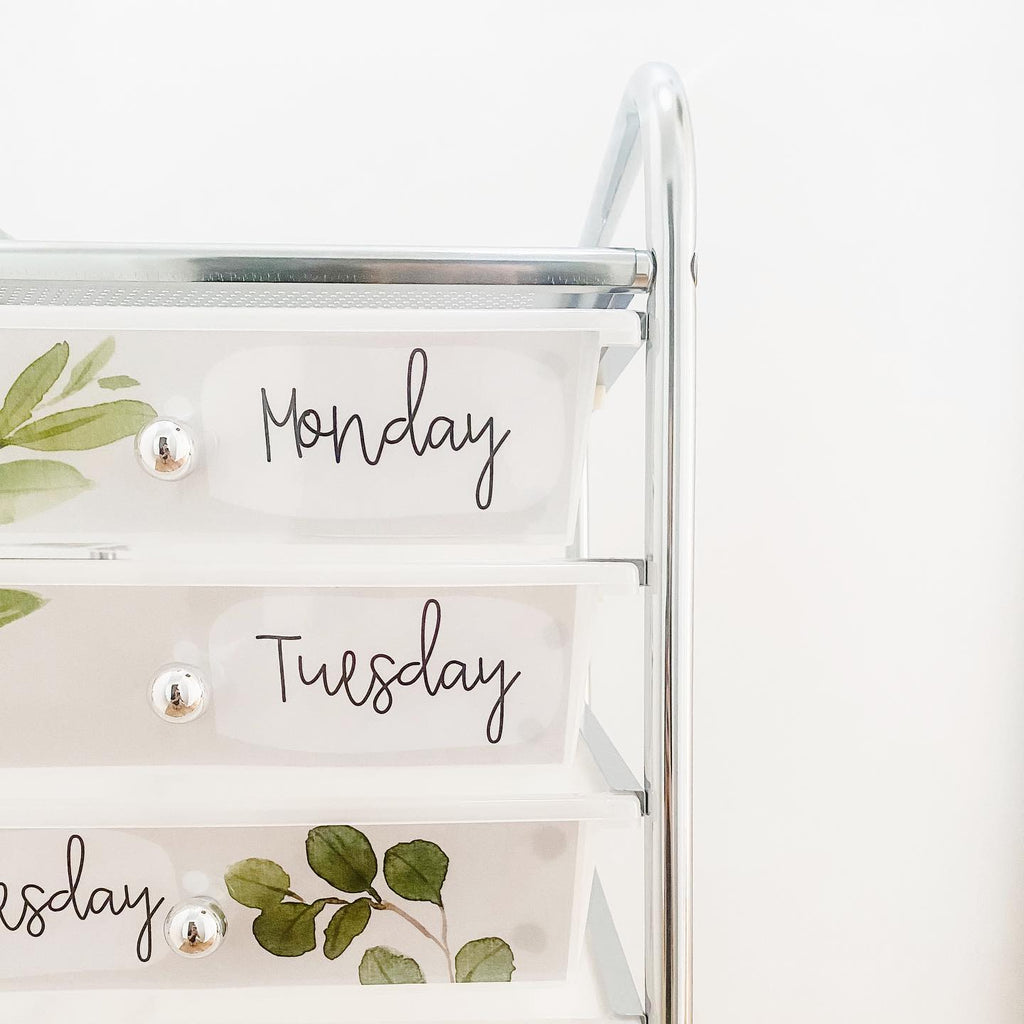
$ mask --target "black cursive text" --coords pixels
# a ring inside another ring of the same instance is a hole
[[[91,916],[106,913],[116,916],[141,906],[144,917],[136,942],[136,956],[143,964],[151,959],[153,943],[153,919],[166,898],[153,902],[148,885],[132,897],[127,884],[115,887],[124,891],[116,897],[114,888],[97,887],[86,893],[82,885],[87,847],[82,836],[75,834],[69,837],[66,848],[66,866],[67,888],[58,890],[47,896],[43,886],[30,882],[20,886],[20,910],[17,900],[12,900],[12,906],[8,907],[11,891],[7,882],[0,881],[0,924],[12,933],[23,929],[33,938],[42,937],[46,928],[46,915],[70,911],[82,922]]]
[[[301,652],[289,646],[287,659],[285,645],[299,643],[304,637],[296,634],[259,634],[255,639],[276,641],[276,657],[281,703],[287,702],[289,685],[297,681],[306,686],[321,685],[326,695],[332,697],[342,694],[353,707],[368,705],[379,715],[388,714],[395,702],[393,688],[421,685],[430,698],[457,689],[468,693],[480,686],[496,685],[497,692],[486,722],[485,732],[488,742],[495,744],[501,741],[504,729],[506,696],[522,674],[517,671],[509,676],[504,658],[486,668],[482,656],[474,661],[448,660],[434,674],[432,662],[442,622],[442,609],[439,601],[431,597],[423,606],[420,623],[419,657],[399,666],[396,659],[384,652],[373,653],[367,660],[368,676],[361,683],[356,680],[359,660],[355,652],[347,648],[341,653],[338,668],[330,673],[326,662],[309,664]]]
[[[350,431],[354,431],[358,441],[359,454],[368,466],[378,466],[386,448],[407,442],[417,458],[447,446],[454,452],[484,442],[487,454],[478,477],[475,492],[476,506],[483,511],[489,508],[493,500],[495,455],[511,435],[508,429],[498,437],[493,416],[486,418],[482,424],[475,424],[472,414],[465,414],[465,428],[457,427],[455,418],[444,415],[435,416],[425,424],[417,421],[428,378],[428,363],[426,351],[416,347],[409,356],[406,379],[405,414],[389,420],[374,443],[369,441],[361,414],[353,413],[340,425],[338,405],[332,405],[329,415],[322,416],[316,409],[308,408],[300,411],[296,387],[291,389],[284,411],[278,416],[273,409],[265,387],[261,391],[266,461],[272,463],[271,427],[290,428],[296,457],[300,459],[322,439],[331,438],[335,463],[340,464],[345,443]]]

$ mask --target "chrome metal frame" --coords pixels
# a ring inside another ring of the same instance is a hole
[[[691,1024],[693,943],[692,910],[693,849],[692,828],[693,769],[692,739],[695,473],[695,293],[696,287],[694,154],[690,116],[682,84],[672,67],[654,64],[639,68],[629,84],[613,132],[581,241],[586,246],[607,244],[618,221],[639,166],[643,166],[647,243],[656,261],[654,288],[648,298],[646,462],[648,472],[645,529],[647,568],[646,609],[646,747],[645,754],[647,889],[646,1009],[649,1020],[661,1024]]]
[[[692,130],[682,83],[670,67],[653,63],[640,68],[629,83],[602,169],[579,249],[497,250],[119,246],[20,242],[0,233],[0,301],[103,301],[110,293],[129,300],[133,292],[159,304],[199,301],[206,305],[249,303],[257,292],[266,292],[268,301],[340,301],[348,288],[358,302],[372,286],[448,293],[481,289],[488,297],[507,289],[563,294],[571,305],[622,307],[647,294],[646,374],[647,378],[645,534],[645,817],[647,931],[645,1010],[650,1024],[692,1024],[692,821],[693,569],[695,497],[695,193]],[[646,249],[607,248],[639,167],[644,168]],[[635,785],[627,768],[612,757],[595,722],[586,734],[610,776],[626,789]],[[586,505],[574,554],[586,558]],[[623,365],[603,362],[601,382],[610,385]]]
[[[645,293],[651,285],[653,263],[649,253],[631,249],[432,249],[254,246],[199,246],[179,247],[13,241],[0,230],[0,280],[51,284],[156,285],[260,284],[265,285],[344,285],[540,287],[575,293]]]

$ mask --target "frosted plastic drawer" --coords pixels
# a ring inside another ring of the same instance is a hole
[[[474,824],[417,823],[248,828],[2,830],[0,838],[0,1014],[7,1021],[30,1009],[42,1019],[76,992],[84,993],[74,1019],[89,1019],[100,989],[105,1021],[132,1021],[119,1007],[160,1009],[168,1019],[183,1019],[203,1006],[202,990],[236,989],[235,1008],[245,1020],[247,1006],[257,1011],[262,991],[291,990],[295,1010],[333,990],[338,1001],[341,987],[487,983],[497,986],[563,982],[579,962],[585,910],[593,870],[586,837],[589,827],[573,821],[493,822]]]
[[[177,539],[219,546],[254,539],[284,544],[399,540],[564,545],[572,535],[600,352],[606,345],[637,347],[638,317],[627,311],[375,311],[239,309],[0,307],[0,493],[0,546],[30,543],[123,544],[160,547]]]
[[[285,765],[560,765],[573,759],[578,735],[593,618],[601,593],[636,591],[636,569],[629,563],[594,563],[493,567],[233,567],[167,562],[0,560],[0,662],[5,683],[5,741],[0,747],[0,766]]]

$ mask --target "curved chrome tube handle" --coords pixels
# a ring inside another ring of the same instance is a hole
[[[658,1024],[692,1024],[692,878],[693,874],[692,807],[693,786],[692,743],[695,475],[695,189],[692,126],[683,86],[676,72],[665,64],[648,64],[637,70],[626,89],[583,233],[583,246],[608,244],[639,168],[643,166],[647,245],[656,260],[654,286],[648,297],[646,444],[648,473],[645,524],[647,579],[645,621],[646,742],[645,747],[647,894],[646,1009],[649,1020]]]

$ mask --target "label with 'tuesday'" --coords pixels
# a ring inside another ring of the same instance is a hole
[[[216,728],[220,735],[281,750],[345,754],[391,754],[400,764],[407,758],[424,763],[441,762],[460,750],[484,760],[556,761],[564,746],[570,695],[575,598],[571,588],[549,588],[532,602],[496,590],[452,591],[430,589],[271,592],[230,606],[215,622],[210,633],[210,663],[214,678]]]

